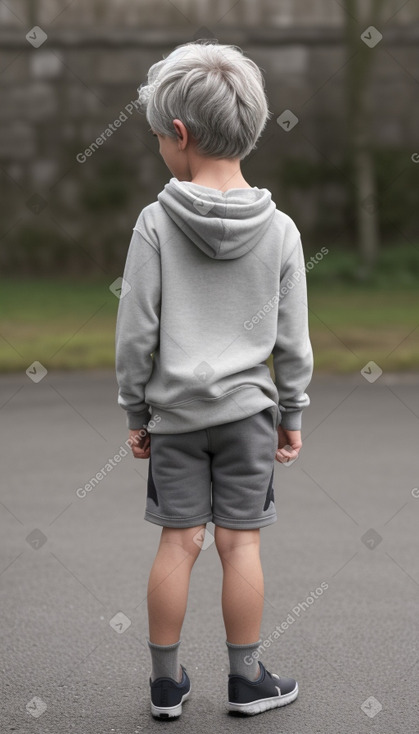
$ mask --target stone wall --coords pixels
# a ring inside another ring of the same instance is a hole
[[[0,165],[2,169],[0,264],[6,272],[51,270],[109,272],[120,268],[135,219],[142,207],[154,199],[170,175],[160,159],[156,139],[150,136],[145,119],[133,108],[137,87],[145,80],[148,67],[178,44],[200,37],[216,36],[221,43],[236,43],[263,68],[272,117],[255,152],[244,163],[244,172],[253,185],[270,187],[278,206],[294,216],[309,242],[327,236],[340,236],[347,227],[348,190],[343,159],[347,134],[344,89],[347,55],[343,40],[341,4],[333,0],[192,1],[82,0],[14,0],[13,5],[0,3],[1,90],[0,123]],[[397,156],[383,174],[383,188],[409,185],[414,167],[409,157],[418,149],[419,4],[388,0],[380,28],[383,38],[371,51],[375,56],[371,99],[374,146]],[[289,132],[276,121],[284,110],[291,110],[299,122]],[[365,30],[360,19],[360,34]]]
[[[104,28],[157,27],[177,25],[181,26],[190,25],[190,30],[204,24],[230,26],[244,25],[250,27],[255,25],[270,27],[320,27],[341,26],[345,0],[85,0],[11,0],[0,4],[0,23],[3,28],[21,28],[23,24],[35,24],[52,29],[85,29]],[[409,24],[418,20],[419,10],[417,2],[402,0],[385,0],[381,21],[386,24],[391,21],[392,25]],[[367,13],[371,0],[358,0],[359,12]]]

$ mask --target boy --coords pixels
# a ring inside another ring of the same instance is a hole
[[[178,717],[190,692],[189,676],[179,661],[180,634],[186,610],[190,573],[200,551],[206,522],[215,523],[215,543],[223,568],[222,608],[230,666],[227,710],[251,715],[292,702],[298,695],[298,682],[269,673],[253,654],[259,647],[264,587],[259,551],[260,529],[276,521],[273,484],[275,458],[280,464],[297,458],[301,447],[301,414],[311,401],[304,391],[312,378],[313,355],[309,336],[304,258],[299,231],[289,217],[277,209],[268,190],[250,186],[241,174],[240,161],[253,150],[269,115],[261,70],[236,47],[200,42],[185,44],[149,69],[147,86],[140,86],[138,96],[172,177],[155,202],[143,209],[136,222],[127,257],[116,328],[116,371],[119,388],[118,403],[126,412],[133,457],[149,460],[145,519],[162,526],[160,543],[148,583],[149,646],[152,665],[150,680],[152,716],[163,718]],[[273,352],[275,383],[265,362]]]

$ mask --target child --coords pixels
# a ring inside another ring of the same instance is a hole
[[[148,85],[139,87],[139,99],[172,177],[154,202],[143,209],[135,225],[127,257],[116,328],[116,371],[119,390],[118,403],[126,412],[133,456],[149,460],[145,519],[162,527],[161,539],[148,584],[149,645],[152,667],[150,680],[152,716],[166,719],[179,716],[191,690],[186,668],[179,663],[180,635],[186,609],[190,574],[201,549],[206,522],[215,523],[215,543],[223,569],[222,608],[230,667],[227,710],[251,715],[292,702],[298,695],[297,681],[272,674],[257,660],[263,607],[264,584],[259,551],[260,529],[276,521],[273,483],[275,459],[281,463],[298,458],[301,447],[301,415],[310,402],[305,390],[312,378],[313,356],[309,335],[305,266],[299,231],[291,219],[277,208],[268,189],[248,185],[241,172],[240,162],[254,147],[269,118],[262,74],[256,64],[234,46],[198,42],[182,45],[148,71]],[[273,354],[275,382],[265,361]]]

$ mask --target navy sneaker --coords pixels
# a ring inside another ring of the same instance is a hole
[[[241,675],[229,674],[228,689],[228,708],[229,712],[251,715],[261,713],[267,710],[286,705],[296,699],[298,695],[298,684],[293,678],[282,678],[267,671],[263,664],[259,662],[261,673],[259,678],[253,681]]]
[[[179,717],[182,712],[182,703],[189,697],[191,689],[189,678],[183,665],[181,666],[183,673],[182,679],[180,683],[170,678],[161,677],[156,679],[152,682],[150,677],[149,681],[151,690],[151,712],[154,717],[164,719]]]

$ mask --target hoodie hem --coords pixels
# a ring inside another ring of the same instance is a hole
[[[272,415],[273,427],[276,428],[279,422],[279,409],[277,404],[256,386],[246,386],[239,390],[210,402],[204,399],[199,399],[171,407],[164,407],[151,404],[152,414],[158,414],[160,420],[147,430],[152,434],[163,434],[186,433],[204,429],[214,426],[245,419],[268,408],[272,408]]]

